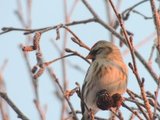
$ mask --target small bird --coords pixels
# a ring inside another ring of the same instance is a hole
[[[94,44],[90,51],[86,58],[86,59],[90,59],[93,61],[92,62],[88,70],[82,87],[81,98],[82,100],[81,105],[82,113],[83,115],[82,120],[90,120],[89,110],[91,109],[93,115],[97,113],[100,109],[104,110],[104,109],[98,106],[103,106],[103,101],[108,100],[104,105],[110,104],[109,102],[112,100],[111,105],[106,106],[105,111],[111,107],[115,107],[117,105],[112,105],[114,100],[111,99],[118,98],[119,100],[119,94],[120,96],[126,91],[127,85],[128,71],[127,67],[124,62],[122,57],[120,51],[117,46],[110,42],[102,40],[101,40]],[[99,98],[96,96],[100,96]],[[100,100],[100,103],[96,103],[99,102]],[[105,97],[107,96],[108,98]]]

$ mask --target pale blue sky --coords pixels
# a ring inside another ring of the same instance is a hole
[[[26,65],[24,61],[23,57],[19,48],[19,44],[25,44],[26,39],[22,32],[10,32],[0,36],[0,67],[5,59],[9,60],[6,68],[3,74],[7,88],[7,92],[9,96],[22,111],[32,120],[38,120],[39,118],[37,111],[33,103],[34,95]],[[33,0],[32,9],[32,28],[39,28],[59,24],[64,22],[63,0],[45,0],[41,1],[37,0]],[[53,93],[55,90],[50,79],[46,73],[40,77],[39,82],[39,89],[41,104],[43,107],[46,103],[48,106],[48,110],[46,115],[47,120],[58,120],[61,110],[61,106],[58,100]],[[83,25],[77,25],[70,28],[90,47],[98,40],[103,39],[109,40],[108,31],[98,24],[94,23]],[[154,29],[153,20],[145,20],[140,16],[133,13],[125,24],[127,29],[134,33],[134,44],[138,43],[153,32],[155,31]],[[5,27],[16,27],[20,28],[22,27],[16,16],[14,12],[17,8],[16,0],[0,0],[0,28]],[[59,55],[56,50],[53,46],[50,41],[51,37],[53,40],[56,38],[56,34],[55,30],[53,30],[44,34],[41,39],[41,48],[44,55],[45,60],[50,60],[59,57]],[[69,83],[69,88],[71,89],[75,87],[75,83],[76,81],[82,84],[85,75],[77,71],[71,67],[67,65],[67,76]],[[86,19],[92,17],[89,12],[81,2],[79,2],[71,18],[71,21],[80,20]],[[148,90],[153,91],[155,90],[155,85],[150,76],[143,66],[138,62],[138,66],[141,77],[145,77],[146,81],[145,84]],[[90,3],[96,11],[104,20],[106,19],[104,1],[102,0],[89,1]],[[138,51],[143,55],[145,59],[148,59],[153,42],[152,38],[148,43],[142,46]],[[79,47],[71,41],[69,35],[68,40],[67,47],[80,52],[83,56],[87,55],[88,51],[83,49]],[[137,85],[136,79],[129,69],[129,80],[128,87],[135,91],[139,91]],[[74,64],[78,64],[86,71],[89,65],[78,57],[72,57],[66,59],[70,60]],[[143,13],[148,16],[151,16],[151,11],[149,2],[148,2],[139,7],[135,9]],[[62,80],[61,65],[60,61],[51,65],[60,81]],[[125,0],[121,7],[121,11],[138,2],[140,0]],[[76,109],[80,109],[80,103],[75,94],[71,99],[75,108]],[[33,51],[32,53],[28,53],[31,61],[31,64],[33,67],[36,63],[35,54]],[[10,107],[9,109],[11,120],[18,120],[17,116],[13,110]],[[63,32],[61,32],[61,38],[59,41],[55,41],[57,45],[61,47],[63,36]],[[126,64],[131,61],[130,55],[124,56]],[[23,12],[25,16],[26,1],[22,0]],[[74,0],[67,0],[69,9]],[[155,63],[154,68],[157,74],[159,69]],[[122,48],[122,53],[126,48],[126,47]],[[127,117],[128,112],[126,112]]]

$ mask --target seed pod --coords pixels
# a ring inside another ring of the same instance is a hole
[[[36,79],[42,75],[45,69],[46,68],[40,68],[37,73],[32,77],[35,79]]]
[[[33,39],[33,45],[35,49],[39,49],[39,43],[41,35],[41,32],[36,32]]]
[[[112,98],[107,91],[108,90],[102,89],[104,90],[100,90],[96,95],[97,99],[96,101],[97,107],[101,109],[102,110],[107,110],[111,108],[113,104],[113,99]]]
[[[33,74],[37,71],[38,67],[36,64],[32,69],[32,72]]]
[[[25,46],[21,49],[26,52],[34,51],[35,50],[34,46]]]

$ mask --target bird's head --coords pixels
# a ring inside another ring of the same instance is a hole
[[[92,59],[93,62],[95,59],[99,59],[99,58],[101,59],[106,58],[113,57],[113,60],[115,56],[116,57],[115,55],[118,55],[116,56],[121,58],[120,52],[117,46],[116,46],[112,43],[107,41],[101,40],[99,41],[98,42],[94,44],[89,53],[86,57],[86,59]]]

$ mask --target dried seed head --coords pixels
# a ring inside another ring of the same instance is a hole
[[[121,95],[117,93],[113,95],[112,96],[113,102],[113,106],[111,107],[117,107],[118,108],[122,105],[123,99]]]
[[[98,105],[96,106],[102,110],[107,110],[111,108],[113,104],[113,99],[112,98],[107,91],[108,90],[102,89],[104,90],[101,90],[96,94],[97,98],[96,104]]]

